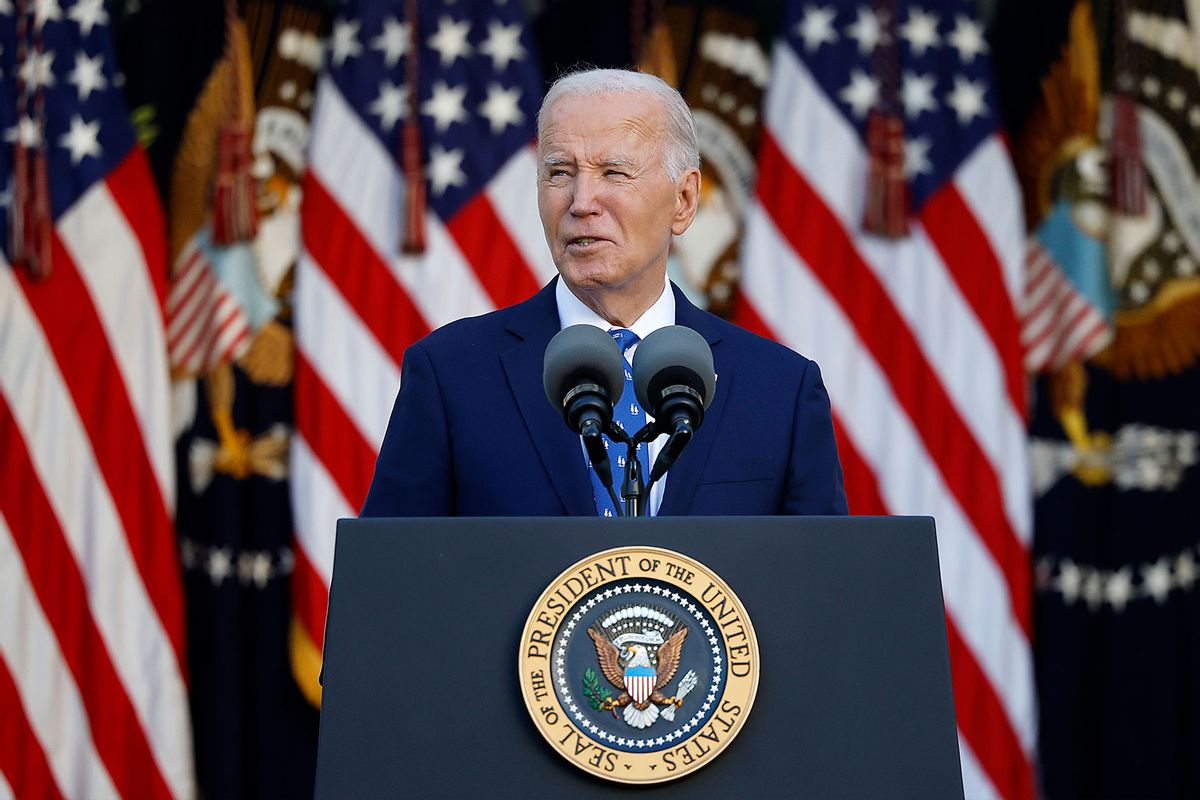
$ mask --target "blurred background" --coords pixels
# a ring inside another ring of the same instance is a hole
[[[1200,4],[1193,0],[1046,0],[1040,3],[925,0],[692,1],[318,0],[0,0],[0,438],[0,797],[304,797],[312,794],[320,699],[318,682],[335,519],[355,514],[369,483],[408,345],[438,325],[522,300],[554,276],[535,211],[533,142],[540,97],[555,76],[582,65],[641,67],[676,85],[695,111],[705,174],[700,216],[672,251],[670,274],[701,305],[818,360],[830,392],[852,513],[935,515],[967,798],[1194,797],[1200,794],[1200,624],[1197,595],[1200,429]]]

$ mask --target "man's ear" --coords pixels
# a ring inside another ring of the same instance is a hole
[[[692,222],[697,212],[701,185],[701,174],[699,169],[693,168],[685,172],[680,178],[677,184],[676,207],[676,212],[673,218],[671,228],[673,234],[680,235],[685,232]]]

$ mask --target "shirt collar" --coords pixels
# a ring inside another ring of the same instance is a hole
[[[598,315],[574,295],[560,277],[557,282],[555,293],[561,329],[577,324],[589,324],[607,332],[616,327]],[[640,340],[662,327],[674,325],[676,308],[675,297],[668,280],[664,278],[664,289],[654,304],[641,315],[629,328]]]

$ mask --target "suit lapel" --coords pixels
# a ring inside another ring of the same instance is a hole
[[[543,387],[543,365],[545,349],[550,339],[559,331],[559,321],[555,297],[554,280],[531,299],[515,307],[507,324],[508,330],[523,340],[501,355],[501,360],[526,428],[556,492],[570,516],[595,516],[596,512],[592,490],[581,445],[577,436],[572,435],[562,417],[547,400]]]
[[[680,458],[667,474],[665,491],[659,515],[685,515],[695,493],[699,479],[711,454],[713,443],[725,409],[725,402],[734,378],[734,363],[725,354],[720,345],[722,334],[716,318],[697,308],[672,284],[676,297],[676,323],[693,329],[703,336],[713,350],[715,369],[718,376],[713,402],[707,410],[701,427]]]

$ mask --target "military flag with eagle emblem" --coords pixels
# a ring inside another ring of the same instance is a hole
[[[1111,3],[1064,2],[1041,8],[1001,5],[993,42],[1006,57],[1001,74],[1031,225],[1049,241],[1073,287],[1101,301],[1110,331],[1097,346],[1039,365],[1032,419],[1032,477],[1035,495],[1035,648],[1039,701],[1039,755],[1046,797],[1190,797],[1200,792],[1200,768],[1192,754],[1200,737],[1200,651],[1197,647],[1200,543],[1194,526],[1200,495],[1200,263],[1200,77],[1196,70],[1200,24],[1189,4],[1142,0],[1117,0]],[[1083,341],[1082,326],[1064,313],[1057,323],[1065,337]]]

